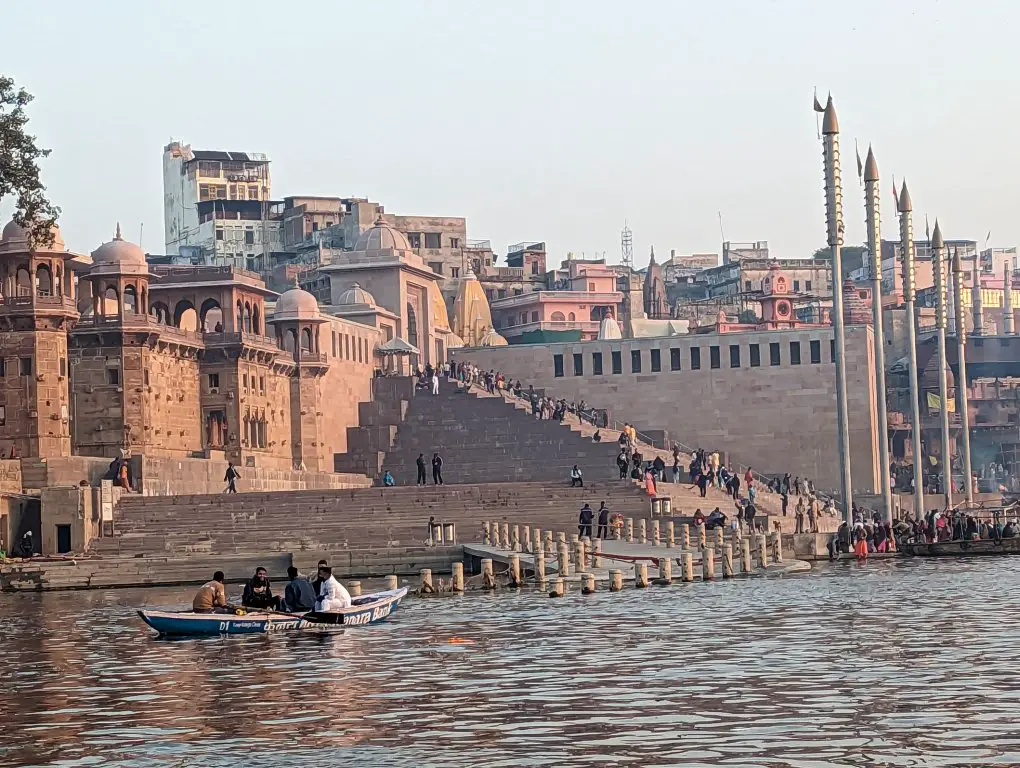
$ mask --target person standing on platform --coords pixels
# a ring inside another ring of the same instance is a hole
[[[420,453],[416,460],[417,474],[417,480],[416,485],[423,486],[427,484],[426,477],[426,462],[423,453]]]
[[[605,502],[603,501],[598,512],[598,521],[597,538],[602,539],[608,538],[608,527],[610,511],[606,506]]]
[[[433,456],[431,463],[432,463],[432,472],[434,485],[442,485],[443,481],[442,472],[443,460],[436,451]]]
[[[591,538],[592,532],[592,524],[594,517],[594,513],[587,502],[582,507],[579,516],[578,530],[580,539],[586,537]]]
[[[434,370],[431,377],[432,393],[434,396],[439,394],[439,378],[438,371]]]

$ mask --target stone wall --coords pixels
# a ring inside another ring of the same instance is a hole
[[[42,555],[53,555],[60,554],[58,543],[58,526],[68,526],[70,531],[70,553],[82,553],[86,550],[90,541],[98,534],[99,528],[98,510],[93,510],[93,489],[74,486],[44,488],[41,491],[41,521]]]
[[[610,410],[612,419],[644,429],[665,429],[671,437],[691,446],[728,451],[735,461],[764,473],[790,472],[813,480],[820,489],[839,487],[836,429],[835,370],[830,353],[831,328],[821,328],[596,342],[463,349],[456,352],[454,359],[474,362],[484,369],[494,368],[556,396]],[[869,326],[847,327],[847,362],[853,487],[863,491],[876,489],[878,483],[876,407],[872,353],[873,334]],[[772,344],[778,344],[779,365],[771,365]],[[791,343],[797,343],[801,362],[794,365]],[[752,365],[752,346],[757,346],[757,365]],[[579,355],[580,375],[575,375],[575,355]],[[819,352],[818,363],[812,363],[813,351]],[[695,370],[694,355],[701,357]]]
[[[51,455],[69,455],[70,445],[67,370],[67,337],[63,330],[27,330],[0,332],[0,349],[4,349],[0,371],[0,405],[3,409],[0,425],[0,451],[8,455],[13,447],[23,456],[46,454]]]

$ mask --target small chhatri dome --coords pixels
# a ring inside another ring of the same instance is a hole
[[[492,328],[490,328],[479,341],[479,346],[508,346],[507,340]]]
[[[28,232],[13,219],[5,225],[0,236],[0,252],[17,253],[31,250]],[[43,250],[52,251],[65,251],[66,247],[59,226],[54,224],[51,230],[53,237],[52,244],[45,246]]]
[[[368,252],[388,250],[401,251],[412,251],[410,243],[404,234],[383,221],[380,216],[373,226],[360,235],[353,251],[360,252]]]
[[[374,306],[375,302],[374,297],[368,292],[361,287],[356,281],[353,285],[340,295],[338,302],[339,305],[365,305]]]
[[[300,288],[296,287],[283,293],[277,300],[272,317],[272,321],[303,320],[309,320],[318,319],[320,315],[318,302],[314,295]]]
[[[95,267],[114,267],[119,269],[128,268],[144,268],[147,272],[147,265],[144,251],[138,245],[122,239],[120,226],[118,222],[114,239],[103,244],[92,253],[93,263]]]

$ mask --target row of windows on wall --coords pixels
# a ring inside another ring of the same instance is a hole
[[[786,352],[785,365],[801,365],[803,361],[801,341],[789,341]],[[784,365],[783,345],[777,342],[768,343],[768,360],[771,367]],[[822,341],[810,340],[807,346],[807,363],[822,364]],[[751,367],[762,367],[762,345],[750,343],[747,347],[747,364]],[[653,373],[662,372],[662,349],[648,349],[648,370]],[[728,346],[730,368],[740,368],[743,364],[743,347],[737,343]],[[708,368],[717,369],[722,367],[722,347],[717,345],[708,346]],[[672,347],[668,352],[670,371],[682,371],[683,349]],[[644,353],[640,350],[631,350],[630,373],[642,373],[644,369]],[[702,347],[689,347],[689,370],[700,370],[702,366]],[[591,357],[591,374],[597,376],[604,374],[603,352],[592,352]],[[611,374],[623,374],[623,355],[621,351],[615,350],[610,353]],[[575,352],[572,356],[573,376],[585,376],[584,354]],[[554,377],[565,376],[564,355],[554,354]],[[835,362],[835,341],[829,339],[829,363]]]
[[[408,232],[407,237],[411,248],[416,250],[422,248],[422,243],[424,238],[424,247],[427,249],[438,249],[442,248],[442,233],[432,233]],[[448,247],[452,249],[460,248],[460,237],[450,237]]]
[[[363,363],[369,362],[369,340],[364,338],[332,331],[332,357]]]
[[[28,357],[22,357],[18,358],[17,369],[19,376],[33,376],[34,364],[33,357]],[[7,377],[7,359],[0,357],[0,377]],[[66,358],[60,358],[60,376],[66,376]]]

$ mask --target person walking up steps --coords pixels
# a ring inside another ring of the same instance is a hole
[[[232,463],[228,463],[228,467],[223,480],[227,483],[226,493],[233,494],[237,494],[236,484],[236,480],[241,476]]]
[[[442,485],[443,483],[442,472],[443,460],[438,453],[434,453],[432,460],[432,472],[434,485]]]
[[[417,474],[417,479],[416,484],[419,486],[423,486],[427,484],[426,477],[426,461],[423,454],[421,452],[416,460]]]

